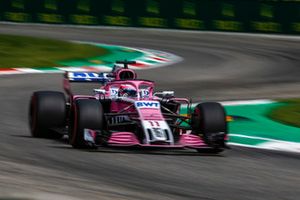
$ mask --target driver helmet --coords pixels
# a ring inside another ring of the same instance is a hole
[[[119,89],[118,94],[121,97],[137,97],[137,92],[135,87],[131,85],[121,85]]]

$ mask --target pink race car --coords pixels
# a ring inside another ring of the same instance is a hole
[[[68,96],[67,101],[63,92],[49,91],[40,91],[34,92],[31,98],[29,112],[29,121],[31,133],[33,137],[49,138],[59,138],[66,134],[68,135],[70,144],[75,148],[95,148],[99,146],[126,146],[172,148],[190,148],[198,150],[200,152],[211,152],[215,153],[223,151],[226,147],[227,135],[227,126],[225,110],[219,103],[213,102],[206,102],[197,104],[193,109],[191,103],[188,99],[174,97],[174,91],[154,92],[154,82],[146,80],[137,79],[137,75],[133,70],[128,68],[128,65],[134,64],[134,61],[118,61],[116,65],[110,73],[89,72],[66,72],[64,78],[64,88]],[[94,95],[73,95],[69,82],[93,82],[99,83],[100,87],[94,90]],[[184,108],[188,114],[180,114]]]

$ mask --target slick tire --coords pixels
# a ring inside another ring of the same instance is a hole
[[[55,128],[61,128],[65,127],[66,123],[66,100],[64,95],[62,92],[48,91],[39,91],[33,93],[31,97],[29,108],[29,125],[32,137],[40,138],[44,138],[57,139],[61,138],[64,135],[54,131]]]
[[[205,142],[211,147],[212,147],[211,151],[216,153],[220,152],[224,149],[225,145],[225,140],[227,132],[227,127],[226,114],[224,109],[222,105],[218,103],[214,102],[204,102],[206,103],[201,103],[196,106],[192,118],[192,128],[194,133],[201,134]]]
[[[102,130],[103,124],[103,109],[101,104],[98,100],[94,99],[80,99],[75,101],[71,111],[69,130],[69,141],[71,145],[75,148],[83,149],[90,148],[94,148],[84,140],[84,129]]]

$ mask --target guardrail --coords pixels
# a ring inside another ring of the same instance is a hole
[[[115,26],[138,27],[170,28],[175,29],[206,30],[223,31],[246,32],[280,33],[291,34],[300,34],[300,0],[0,0],[0,20],[3,21],[39,23],[64,24],[85,25],[102,25]]]

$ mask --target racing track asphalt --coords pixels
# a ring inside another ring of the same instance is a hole
[[[0,198],[11,197],[46,199],[151,199],[189,200],[193,199],[214,200],[219,199],[244,200],[257,199],[265,200],[300,199],[300,155],[235,147],[218,156],[204,155],[200,156],[193,151],[150,151],[103,149],[93,152],[72,149],[64,140],[56,141],[30,138],[27,124],[27,109],[30,93],[36,90],[61,90],[61,75],[53,74],[0,76],[0,118]],[[227,34],[172,32],[156,30],[88,29],[60,27],[45,27],[26,25],[19,26],[0,24],[0,33],[40,36],[70,40],[82,40],[163,50],[183,57],[184,61],[176,65],[139,72],[141,77],[157,81],[159,89],[174,89],[179,96],[192,96],[196,99],[213,100],[244,99],[298,96],[300,82],[299,76],[300,40],[283,38],[257,37]]]

